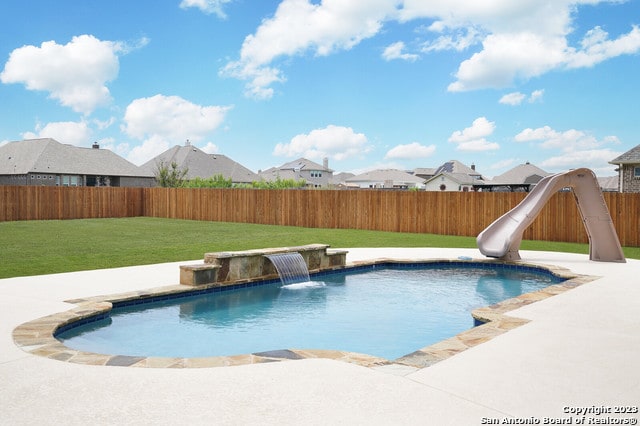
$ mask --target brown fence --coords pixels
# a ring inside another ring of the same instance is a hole
[[[143,192],[141,188],[91,187],[56,187],[34,186],[0,186],[0,221],[67,219],[125,217],[143,216]]]
[[[5,187],[0,186],[0,221],[17,220],[119,217],[146,216],[168,218],[329,228],[342,228],[468,236],[475,236],[494,220],[518,204],[527,194],[520,193],[426,192],[370,190],[270,190],[234,189],[109,188]],[[587,243],[588,239],[573,195],[569,191],[554,195],[524,234],[525,239]],[[640,194],[605,193],[604,197],[623,246],[640,246]]]

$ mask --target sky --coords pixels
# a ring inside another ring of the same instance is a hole
[[[639,144],[640,48],[640,0],[135,0],[3,0],[0,4],[0,145],[15,140],[50,137],[64,143],[86,147],[96,142],[139,166],[171,147],[189,142],[209,153],[221,153],[256,172],[303,157],[321,164],[324,157],[335,172],[360,173],[375,169],[435,168],[449,160],[458,160],[490,178],[528,161],[550,173],[588,166],[599,176],[615,176],[615,167],[607,162]]]

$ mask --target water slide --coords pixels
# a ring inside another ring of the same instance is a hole
[[[619,240],[595,175],[591,170],[583,168],[573,170],[548,176],[542,179],[520,204],[496,220],[478,235],[477,242],[480,251],[483,255],[511,261],[520,259],[519,250],[524,230],[533,222],[541,210],[548,201],[557,191],[568,187],[572,188],[589,239],[590,253],[590,260],[608,262],[626,262]]]

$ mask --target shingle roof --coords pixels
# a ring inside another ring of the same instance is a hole
[[[494,185],[499,184],[511,185],[518,184],[534,184],[544,177],[551,174],[530,163],[525,163],[517,166],[500,175],[496,176],[492,180],[487,182]]]
[[[371,171],[345,179],[346,183],[353,182],[382,182],[390,180],[396,182],[401,182],[424,183],[424,179],[415,176],[402,170],[394,169],[383,169],[381,170],[375,170]]]
[[[0,174],[54,173],[63,174],[122,176],[140,176],[151,177],[135,165],[107,149],[85,148],[60,143],[50,138],[35,139],[11,142],[0,147]]]
[[[426,181],[427,183],[434,180],[438,179],[442,176],[445,176],[457,183],[463,185],[472,185],[478,183],[478,179],[477,179],[470,175],[465,173],[454,173],[442,172],[430,178]]]
[[[599,185],[603,191],[609,191],[609,192],[618,190],[619,181],[619,177],[617,176],[610,176],[608,177],[597,177],[597,178]]]
[[[275,168],[281,170],[286,170],[290,169],[293,170],[297,169],[302,170],[314,170],[331,172],[332,170],[312,161],[305,158],[301,158],[287,163]]]
[[[432,176],[435,174],[436,168],[417,168],[413,170],[413,174],[417,176]]]
[[[180,169],[187,168],[188,171],[185,177],[188,179],[193,179],[197,177],[204,178],[208,178],[220,174],[226,178],[230,178],[235,183],[248,183],[260,180],[259,176],[250,170],[226,156],[221,154],[208,154],[196,147],[191,145],[179,146],[177,145],[150,160],[141,166],[141,169],[153,175],[157,172],[158,166],[162,163],[169,165],[175,162]]]
[[[609,162],[611,164],[640,164],[640,145],[639,145],[617,157]]]
[[[479,176],[481,174],[460,162],[456,160],[451,160],[446,162],[437,168],[433,174],[436,175],[443,172],[452,173],[463,173],[469,175],[474,175]]]

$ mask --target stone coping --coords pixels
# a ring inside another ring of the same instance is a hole
[[[165,297],[169,298],[206,291],[212,287],[222,287],[218,284],[199,286],[197,290],[181,285],[168,286],[114,295],[70,300],[65,302],[76,304],[76,308],[47,316],[22,324],[13,330],[14,343],[27,353],[66,362],[89,365],[120,366],[147,368],[196,368],[230,366],[313,358],[332,359],[357,364],[366,367],[392,371],[403,374],[430,366],[529,322],[528,320],[505,315],[513,310],[564,292],[601,277],[575,274],[568,269],[556,266],[528,263],[520,261],[509,262],[481,259],[393,259],[381,258],[373,260],[352,262],[343,269],[348,269],[379,264],[454,263],[512,265],[516,267],[528,267],[547,270],[554,275],[566,279],[561,283],[552,285],[540,290],[505,300],[493,305],[475,309],[471,315],[482,324],[442,341],[423,348],[394,360],[390,360],[365,354],[334,350],[300,349],[287,349],[249,354],[196,358],[147,357],[101,354],[76,350],[68,347],[54,337],[58,330],[77,322],[89,321],[98,316],[107,316],[115,303],[141,301]],[[233,283],[234,286],[252,285],[249,279],[241,283]]]

